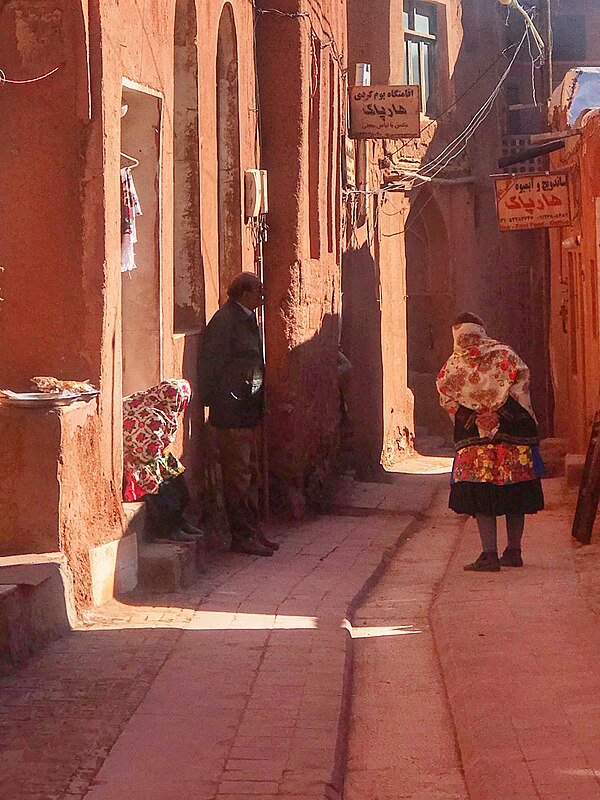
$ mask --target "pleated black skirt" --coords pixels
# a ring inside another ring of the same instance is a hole
[[[490,483],[464,481],[455,483],[451,487],[449,506],[456,513],[474,516],[480,514],[484,515],[501,516],[509,514],[533,514],[544,509],[544,497],[540,478],[535,479],[507,485],[498,485]]]

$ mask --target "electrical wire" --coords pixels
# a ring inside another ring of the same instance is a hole
[[[403,173],[403,183],[394,183],[383,186],[380,192],[405,190],[405,184],[406,180],[427,182],[433,179],[453,161],[463,153],[476,131],[489,115],[504,83],[508,76],[528,36],[528,28],[526,27],[522,37],[507,67],[493,91],[462,132],[451,142],[431,162],[421,169]]]
[[[518,41],[509,45],[499,53],[495,60],[469,85],[455,101],[444,109],[440,114],[421,129],[421,134],[429,128],[442,120],[448,112],[458,105],[466,96],[496,65],[511,49],[518,46]],[[392,157],[407,148],[411,144],[410,140],[405,142],[399,147],[387,156]]]
[[[486,101],[473,117],[462,133],[453,140],[441,153],[422,169],[418,171],[419,176],[433,177],[447,167],[451,161],[458,157],[464,150],[476,131],[489,115],[502,87],[512,68],[526,40],[528,35],[526,30],[511,60],[496,86]]]
[[[31,79],[19,80],[11,79],[7,78],[5,72],[0,68],[0,85],[5,84],[9,84],[22,85],[35,83],[45,79],[49,77],[60,69],[59,65],[45,74]]]

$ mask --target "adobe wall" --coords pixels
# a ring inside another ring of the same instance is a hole
[[[600,340],[598,302],[600,291],[599,275],[600,209],[598,202],[600,195],[600,117],[597,110],[589,115],[582,136],[567,138],[565,150],[551,155],[552,167],[556,169],[572,169],[574,208],[573,226],[551,229],[552,284],[550,344],[555,396],[554,420],[556,436],[567,439],[570,452],[585,453],[594,416],[597,411],[600,386]]]
[[[14,1],[3,5],[0,28],[3,68],[10,79],[27,80],[59,67],[53,75],[37,83],[3,86],[0,95],[0,148],[12,156],[1,161],[0,186],[5,222],[0,240],[0,261],[4,267],[0,280],[0,339],[4,346],[0,368],[0,386],[18,390],[32,389],[29,379],[36,374],[90,381],[103,389],[99,401],[86,404],[86,442],[81,448],[65,447],[68,411],[1,408],[2,444],[8,461],[18,466],[19,480],[5,490],[0,537],[2,553],[68,549],[67,539],[79,540],[85,545],[118,537],[122,528],[119,494],[112,491],[115,482],[111,452],[102,441],[110,438],[111,424],[107,416],[112,388],[102,382],[100,351],[104,309],[102,262],[102,170],[95,122],[101,122],[100,112],[90,121],[89,82],[99,82],[98,63],[92,59],[88,68],[88,41],[95,23],[83,14],[81,5],[55,0],[37,3]],[[66,509],[63,489],[71,489],[61,477],[61,468],[71,470],[79,496]],[[85,602],[89,597],[85,579],[78,589]],[[87,527],[91,513],[95,519],[94,528]],[[2,479],[5,484],[14,480],[6,473]]]
[[[482,316],[491,335],[512,344],[532,369],[532,397],[544,430],[548,429],[548,387],[547,336],[545,311],[548,283],[544,261],[544,233],[535,231],[504,233],[498,230],[492,174],[497,174],[506,114],[505,100],[501,94],[488,118],[482,123],[466,149],[428,185],[410,193],[413,212],[409,217],[407,236],[418,234],[409,249],[409,297],[409,342],[411,385],[417,394],[416,407],[417,422],[447,436],[451,432],[448,423],[436,408],[435,375],[452,348],[450,325],[456,314],[469,309]],[[492,92],[507,65],[499,55],[506,46],[502,10],[494,5],[467,0],[446,3],[447,50],[442,61],[440,108],[450,110],[428,130],[422,147],[407,148],[401,156],[426,164],[439,154],[467,125]],[[418,237],[424,238],[430,250],[428,286],[420,285]]]
[[[60,66],[47,80],[23,86],[3,85],[0,94],[0,149],[12,155],[0,165],[0,194],[5,223],[0,241],[0,277],[2,358],[0,364],[0,387],[26,389],[31,375],[47,374],[62,378],[87,379],[100,387],[100,397],[84,409],[47,414],[34,421],[23,408],[18,426],[2,423],[15,415],[0,409],[3,447],[7,460],[29,475],[46,463],[49,471],[37,482],[38,506],[48,510],[48,524],[69,557],[81,605],[91,602],[87,557],[88,548],[122,536],[121,487],[121,386],[120,157],[121,95],[123,77],[162,99],[162,122],[156,133],[160,164],[160,212],[154,233],[160,266],[162,352],[161,375],[167,377],[183,375],[195,381],[199,332],[173,334],[173,38],[175,3],[156,0],[139,5],[109,0],[82,5],[64,0],[8,0],[0,14],[0,49],[7,78],[26,79]],[[222,3],[198,0],[199,35],[201,235],[207,317],[218,307],[216,132],[216,47]],[[230,4],[237,29],[241,171],[256,166],[254,80],[251,3],[235,0]],[[40,525],[31,502],[31,484],[25,480],[13,484],[0,531],[1,551],[27,550]],[[193,484],[199,484],[203,414],[196,404],[190,411],[179,443]],[[253,268],[252,233],[242,224],[243,268]],[[44,548],[52,543],[40,533]]]
[[[309,20],[260,12],[256,27],[263,153],[263,166],[269,171],[269,234],[265,249],[266,323],[269,465],[273,506],[295,515],[302,513],[306,502],[319,506],[337,448],[339,413],[337,374],[338,323],[340,296],[340,190],[337,163],[343,81],[331,45],[312,51]],[[318,38],[323,42],[334,39],[336,53],[345,54],[345,20],[342,3],[260,2],[259,9],[277,8],[288,14],[307,12]],[[333,165],[327,158],[333,148]]]

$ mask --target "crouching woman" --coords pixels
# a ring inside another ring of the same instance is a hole
[[[170,450],[177,434],[179,418],[186,408],[191,397],[191,388],[189,382],[183,379],[166,380],[151,388],[125,397],[123,401],[123,492],[124,500],[131,502],[143,499],[148,512],[150,532],[153,538],[179,542],[194,541],[204,533],[188,522],[183,514],[190,499],[184,476],[185,467]]]

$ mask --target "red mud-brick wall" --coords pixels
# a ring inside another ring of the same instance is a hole
[[[338,147],[341,131],[343,80],[336,58],[345,58],[345,3],[332,2],[258,2],[259,9],[276,9],[288,14],[308,14],[308,18],[258,13],[257,36],[263,163],[269,173],[269,238],[265,247],[266,325],[269,465],[273,506],[293,514],[301,514],[306,503],[320,505],[336,457],[339,419],[339,397],[337,377],[340,295],[340,185]]]
[[[26,388],[31,375],[52,374],[60,378],[88,379],[100,387],[100,397],[82,412],[47,415],[61,424],[35,425],[35,447],[27,436],[12,435],[9,426],[0,427],[5,458],[26,471],[37,463],[49,466],[45,479],[37,481],[38,503],[49,510],[52,531],[59,530],[59,546],[69,554],[82,606],[90,602],[88,549],[122,536],[121,489],[121,342],[120,201],[121,97],[123,77],[162,99],[162,121],[156,136],[160,165],[160,208],[155,231],[160,269],[162,377],[186,376],[195,386],[200,331],[173,333],[173,137],[175,1],[152,0],[141,6],[112,0],[91,4],[60,0],[9,0],[0,11],[0,65],[9,78],[28,79],[58,66],[60,70],[43,82],[21,86],[3,84],[0,94],[0,205],[5,223],[0,236],[0,295],[3,299],[0,310],[0,387]],[[217,205],[216,42],[224,3],[207,0],[190,0],[190,9],[196,14],[198,35],[200,233],[206,318],[217,309],[219,293]],[[238,63],[240,172],[257,166],[252,3],[246,0],[224,4],[234,20]],[[203,413],[195,396],[175,448],[185,458],[197,508],[205,455]],[[17,481],[0,532],[22,529],[24,534],[36,527],[31,507],[31,485]],[[241,261],[243,269],[254,269],[252,231],[242,221]],[[27,535],[22,535],[20,546],[27,552]]]
[[[600,111],[594,110],[585,118],[583,135],[567,138],[565,149],[551,156],[552,169],[571,169],[572,191],[575,212],[572,226],[554,229],[551,233],[552,275],[551,326],[550,336],[555,398],[554,420],[556,436],[567,439],[569,452],[584,453],[587,447],[593,418],[597,411],[600,386],[599,250],[600,172]]]

